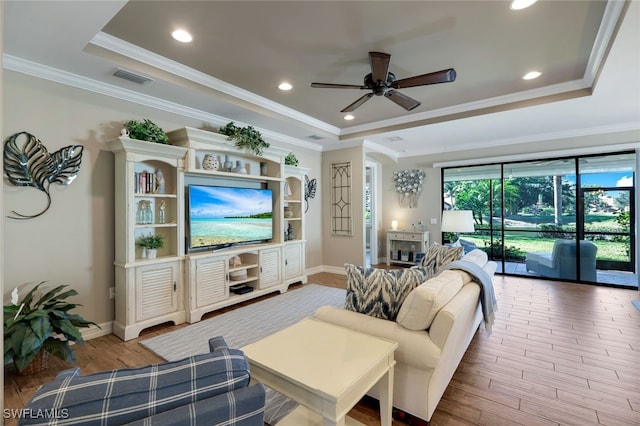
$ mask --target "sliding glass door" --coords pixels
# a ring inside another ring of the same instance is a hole
[[[636,271],[635,234],[635,210],[634,173],[635,155],[629,154],[581,158],[579,162],[580,178],[580,229],[583,239],[590,241],[597,247],[595,267],[597,271],[595,282],[606,284],[626,284],[637,281]]]
[[[635,165],[635,152],[606,155],[572,157],[442,169],[444,209],[473,210],[476,229],[474,233],[462,235],[462,240],[486,251],[492,259],[499,263],[499,272],[510,274],[563,280],[637,287],[635,243],[634,181]]]

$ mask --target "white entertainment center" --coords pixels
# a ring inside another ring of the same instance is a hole
[[[308,281],[305,272],[304,201],[304,177],[310,169],[285,165],[284,158],[289,152],[268,147],[260,157],[240,150],[225,135],[192,128],[183,128],[167,133],[171,146],[120,137],[108,145],[115,155],[115,276],[116,281],[114,334],[125,340],[136,338],[142,330],[151,326],[170,321],[176,324],[201,321],[203,314],[276,291],[285,292],[291,283]],[[186,188],[191,184],[218,186],[223,185],[269,189],[272,193],[272,238],[268,241],[203,251],[188,250]],[[137,238],[148,235],[161,235],[165,243],[155,258],[144,257],[143,250],[136,245]],[[204,156],[217,159],[218,168],[203,168]],[[140,207],[151,212],[152,220],[140,221]],[[225,160],[233,161],[234,171],[223,169]],[[245,292],[236,294],[239,286]]]

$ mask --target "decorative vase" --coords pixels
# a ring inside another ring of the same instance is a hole
[[[223,165],[225,171],[231,171],[233,166],[233,164],[228,155],[225,155],[225,161]]]
[[[163,173],[159,168],[155,173],[155,183],[156,185],[154,193],[158,194],[164,194],[166,190],[166,182]]]
[[[142,247],[141,250],[141,259],[147,259],[147,249],[146,247]]]
[[[203,159],[202,164],[202,168],[206,170],[218,170],[220,166],[220,165],[219,161],[217,157],[211,154],[206,154]]]
[[[237,160],[236,162],[236,166],[237,167],[233,168],[232,172],[242,174],[246,174],[246,170],[241,160]]]
[[[265,162],[260,162],[260,175],[262,176],[266,176],[268,173],[267,163]]]
[[[36,355],[32,361],[26,366],[26,368],[19,372],[20,376],[35,374],[44,370],[48,368],[49,364],[49,352],[43,349],[41,349]]]
[[[148,249],[147,258],[150,259],[156,259],[157,255],[157,249]]]
[[[287,218],[292,218],[293,216],[293,212],[290,207],[285,206],[284,209],[284,217]]]

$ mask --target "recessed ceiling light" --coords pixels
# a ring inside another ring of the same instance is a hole
[[[525,80],[530,80],[538,78],[541,74],[541,72],[535,71],[530,71],[522,77]]]
[[[286,82],[281,82],[278,87],[280,90],[287,91],[292,89],[292,85],[290,83]]]
[[[513,0],[510,5],[511,10],[519,10],[524,9],[531,6],[532,5],[538,1],[536,0]]]
[[[192,35],[185,30],[179,29],[172,32],[172,37],[176,40],[185,43],[192,42]]]
[[[352,116],[354,115],[348,114],[344,116],[344,119],[349,121],[354,119],[356,117]]]

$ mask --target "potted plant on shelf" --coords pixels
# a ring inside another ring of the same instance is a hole
[[[168,138],[162,128],[157,125],[147,118],[142,120],[129,120],[124,123],[124,127],[127,131],[130,138],[135,139],[164,144],[168,144]]]
[[[219,133],[227,136],[229,140],[234,140],[236,147],[247,150],[257,156],[262,156],[264,149],[268,148],[271,145],[263,139],[261,133],[251,126],[241,127],[235,126],[234,122],[230,122],[219,129]]]
[[[48,367],[48,359],[49,353],[69,363],[75,363],[75,352],[70,342],[80,344],[84,342],[79,328],[86,328],[97,324],[86,320],[80,316],[69,312],[79,305],[64,301],[67,297],[77,295],[75,290],[65,290],[66,285],[60,285],[48,291],[41,296],[37,296],[39,287],[45,282],[40,282],[31,289],[20,303],[17,286],[12,292],[11,305],[4,305],[4,358],[5,364],[12,361],[21,374],[33,374]]]
[[[285,164],[287,165],[298,166],[299,162],[297,158],[293,152],[290,152],[285,158]]]
[[[148,235],[139,237],[136,241],[136,246],[143,248],[142,258],[153,259],[157,258],[157,249],[164,247],[164,239],[161,235],[155,234]]]

